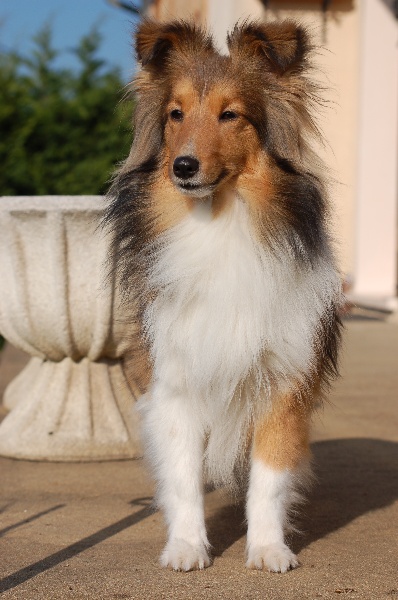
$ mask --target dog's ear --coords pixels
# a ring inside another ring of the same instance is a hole
[[[137,32],[135,49],[139,61],[143,67],[151,67],[155,68],[163,66],[171,51],[175,50],[196,55],[204,51],[209,51],[213,49],[212,39],[201,29],[195,25],[184,21],[176,21],[164,24],[155,22],[148,19],[143,21]]]
[[[235,26],[234,30],[228,36],[227,41],[231,56],[235,55],[259,58],[265,62],[268,71],[281,75],[293,71],[299,70],[304,64],[307,53],[311,48],[308,35],[304,28],[292,21],[286,20],[285,21],[268,23],[250,22]]]

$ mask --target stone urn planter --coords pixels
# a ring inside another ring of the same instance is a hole
[[[44,196],[40,197],[0,197],[0,333],[14,345],[33,356],[27,366],[11,383],[5,392],[4,403],[11,410],[0,425],[0,455],[21,459],[67,461],[122,459],[135,457],[140,454],[137,432],[137,419],[133,409],[136,391],[129,388],[121,360],[128,346],[128,323],[118,304],[113,280],[106,277],[107,238],[98,226],[104,207],[104,198],[96,196]]]

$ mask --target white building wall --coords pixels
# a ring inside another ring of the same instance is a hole
[[[386,3],[380,0],[361,0],[361,62],[358,151],[358,188],[355,225],[356,235],[354,282],[354,299],[371,304],[380,304],[387,308],[395,307],[397,264],[397,178],[398,156],[398,25]]]

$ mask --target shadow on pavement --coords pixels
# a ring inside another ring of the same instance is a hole
[[[398,443],[373,439],[339,439],[318,442],[312,445],[316,481],[305,505],[298,525],[303,534],[294,536],[293,546],[296,553],[313,542],[343,527],[358,517],[368,512],[387,507],[398,499]],[[237,507],[232,505],[221,508],[208,522],[209,538],[214,547],[213,554],[219,556],[245,534],[244,521],[244,510],[242,506]]]
[[[294,545],[297,552],[312,543],[345,526],[358,517],[369,512],[387,507],[398,499],[398,443],[375,439],[360,438],[356,439],[341,439],[318,442],[313,444],[314,468],[317,479],[304,511],[301,526],[305,534],[297,538]]]
[[[18,522],[4,528],[0,530],[0,537],[4,536],[8,532],[19,527],[32,522],[50,513],[65,507],[65,504],[60,504],[38,513]],[[2,512],[0,509],[0,513]]]
[[[235,542],[246,534],[245,517],[245,513],[243,504],[237,505],[227,505],[218,510],[211,518],[206,521],[209,540],[212,547],[211,554],[215,557],[221,556],[225,550],[232,546]]]
[[[23,568],[0,580],[0,594],[21,584],[38,575],[71,558],[128,528],[134,525],[151,514],[154,514],[150,505],[152,498],[140,498],[131,503],[135,505],[144,506],[141,509],[109,526],[102,529],[91,535],[84,538],[41,560],[31,564]]]

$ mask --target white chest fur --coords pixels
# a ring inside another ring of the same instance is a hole
[[[280,381],[288,382],[310,369],[313,358],[313,338],[319,319],[336,295],[339,285],[333,266],[325,259],[321,259],[315,268],[302,269],[288,252],[282,252],[278,255],[262,246],[254,235],[247,208],[241,199],[233,198],[231,207],[216,218],[212,217],[210,202],[198,204],[189,217],[165,234],[159,246],[149,280],[150,286],[160,291],[145,313],[146,328],[151,344],[155,368],[155,379],[173,380],[186,388],[190,394],[204,398],[211,396],[228,403],[238,385],[254,372],[257,385],[265,388],[270,372]]]

